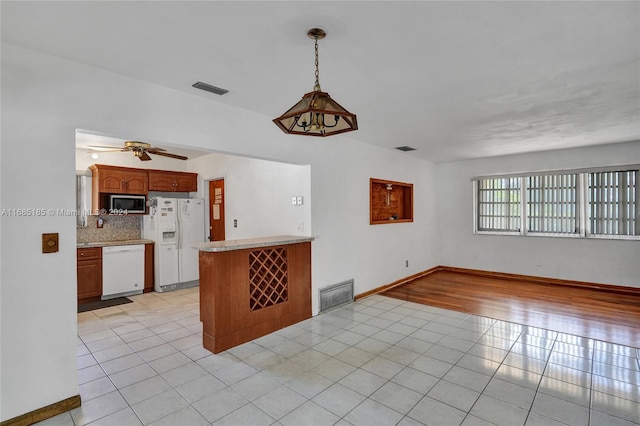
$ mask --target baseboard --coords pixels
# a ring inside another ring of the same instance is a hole
[[[441,267],[437,266],[436,267],[411,275],[396,281],[392,283],[375,288],[366,292],[355,295],[353,299],[357,300],[376,294],[383,292],[392,288],[406,283],[411,281],[425,276],[438,270]]]
[[[395,282],[375,288],[366,292],[355,295],[355,301],[374,294],[378,294],[395,287],[439,271],[445,271],[454,273],[488,277],[509,280],[526,281],[538,284],[575,287],[615,293],[623,295],[629,295],[640,296],[640,288],[577,281],[535,276],[488,271],[439,265],[419,273],[404,278]]]
[[[80,406],[81,406],[81,399],[80,395],[76,395],[63,400],[10,419],[1,422],[0,426],[27,426],[47,419],[71,410]]]
[[[607,284],[595,283],[544,277],[508,273],[489,271],[470,269],[446,266],[437,266],[438,270],[478,276],[485,276],[493,278],[498,278],[510,280],[527,281],[532,282],[537,284],[554,285],[583,288],[595,290],[611,292],[621,294],[640,296],[640,288]]]

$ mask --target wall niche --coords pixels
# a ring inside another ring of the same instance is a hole
[[[413,184],[374,178],[370,178],[370,225],[392,223],[413,222]]]

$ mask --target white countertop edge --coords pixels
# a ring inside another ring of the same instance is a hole
[[[264,237],[234,240],[229,240],[210,242],[200,243],[191,245],[191,247],[200,251],[211,252],[220,252],[245,249],[258,247],[282,245],[310,242],[314,240],[314,237],[304,236],[281,235],[281,236]]]

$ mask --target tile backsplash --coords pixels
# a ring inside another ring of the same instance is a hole
[[[87,227],[77,227],[77,243],[110,241],[129,240],[140,239],[142,235],[142,215],[131,216],[123,215],[100,215],[98,216],[92,215],[87,217]],[[104,221],[103,228],[97,228],[97,222],[101,217]]]

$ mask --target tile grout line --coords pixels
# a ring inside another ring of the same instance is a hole
[[[522,329],[515,340],[511,344],[506,352],[506,354],[500,362],[498,366],[492,374],[489,380],[474,402],[469,409],[462,420],[461,425],[465,421],[470,414],[473,408],[477,403],[480,398],[484,393],[484,391],[495,376],[499,369],[503,366],[505,361],[511,352],[511,350],[523,334],[523,330]],[[488,422],[492,423],[494,422],[488,421],[490,420],[482,419]],[[522,325],[523,329],[529,326]],[[506,322],[510,324],[515,324],[510,322]],[[486,335],[486,331],[483,335]]]
[[[86,343],[82,338],[83,337],[78,336],[83,342],[83,343],[98,365],[105,375],[113,385],[115,389],[119,394],[125,402],[127,404],[127,408],[130,408],[133,413],[140,422],[140,423],[144,425],[144,423],[142,420],[133,408],[133,407],[127,400],[123,394],[122,395],[121,388],[112,380],[111,375],[107,373],[107,372],[102,365],[102,363],[97,361],[97,359],[95,359],[94,352],[89,349]],[[108,323],[104,325],[106,325],[110,331],[112,331],[116,336],[122,340],[123,340],[124,344],[131,349],[136,356],[137,356],[156,373],[155,376],[159,376],[160,377],[164,380],[166,381],[162,375],[162,373],[160,373],[150,365],[148,361],[143,358],[139,355],[138,351],[133,348],[130,344],[131,342],[127,342],[122,339],[121,335],[114,331],[114,328]],[[121,312],[125,314],[131,318],[135,319],[136,323],[141,324],[144,328],[144,329],[148,330],[153,333],[153,335],[158,337],[164,341],[165,343],[163,344],[167,344],[171,345],[174,349],[180,353],[182,353],[181,349],[176,348],[172,345],[171,344],[171,342],[167,341],[162,337],[158,334],[152,330],[133,315],[132,315],[127,311],[121,309]],[[92,422],[99,420],[115,413],[116,412],[107,414],[106,415],[96,419],[92,420]],[[147,379],[144,379],[137,382],[135,382],[123,387],[122,389],[140,382]],[[96,315],[96,316],[101,322],[104,321],[103,317]],[[129,368],[112,374],[116,374],[127,370],[131,368],[135,368],[136,367],[131,367]],[[155,309],[152,308],[147,305],[144,305],[149,309],[153,309],[156,313]],[[153,397],[150,397],[146,399],[138,402],[143,402]],[[171,321],[167,321],[167,323],[172,322],[177,322],[173,320],[169,320]],[[144,338],[140,339],[139,339],[132,341],[133,342],[144,339]],[[168,383],[171,387],[173,390],[174,388],[175,387]],[[183,328],[187,329],[187,328],[181,325],[179,325]],[[193,333],[190,335],[195,335],[198,333]],[[166,416],[164,416],[159,419],[155,420],[157,421]],[[112,315],[116,315],[120,313],[115,313],[117,314],[110,314]],[[74,421],[72,416],[72,422],[73,420],[75,425],[75,419]],[[118,358],[113,358],[115,359],[122,358],[120,357],[116,357]],[[194,363],[196,361],[190,360]],[[108,349],[109,348],[105,348],[104,350]],[[109,316],[111,315],[107,315],[105,317]],[[151,337],[153,336],[149,336],[147,337]],[[146,349],[150,349],[152,348],[148,348]],[[115,391],[110,392],[111,393]],[[128,333],[123,333],[126,334]],[[158,346],[153,346],[156,347]],[[94,379],[97,380],[99,379]]]
[[[548,367],[550,358],[553,354],[554,348],[558,340],[559,332],[555,332],[555,337],[545,361],[545,365],[541,374],[535,392],[534,397],[528,410],[527,415],[525,418],[525,425],[528,420],[531,414],[537,398],[539,393],[540,386],[545,376],[544,374]],[[554,418],[550,420],[555,420]],[[546,418],[548,417],[542,416]]]
[[[439,324],[450,327],[446,334],[443,334],[436,342],[423,341],[422,339],[414,338],[430,345],[428,349],[423,352],[414,352],[419,356],[425,356],[441,361],[439,358],[434,358],[428,355],[425,355],[430,349],[437,346],[454,351],[458,351],[464,355],[470,355],[471,348],[477,344],[482,344],[478,342],[485,336],[487,336],[490,331],[495,328],[502,328],[495,325],[499,322],[507,324],[516,325],[522,327],[517,336],[508,347],[504,356],[498,364],[498,366],[489,378],[489,381],[484,386],[470,408],[466,412],[462,422],[469,417],[471,411],[485,391],[490,382],[496,375],[499,369],[504,365],[508,357],[512,354],[517,354],[516,352],[513,352],[514,345],[523,337],[530,328],[539,329],[554,332],[555,336],[552,344],[546,357],[544,369],[543,369],[535,391],[534,398],[525,417],[525,421],[529,418],[536,398],[538,396],[541,384],[545,377],[545,374],[548,370],[550,366],[550,360],[554,353],[555,348],[561,343],[559,332],[538,327],[531,327],[521,324],[514,323],[477,315],[467,314],[465,318],[460,320],[460,319],[454,316],[441,315],[440,313],[430,312],[429,313],[450,319],[456,320],[456,324],[455,326],[442,322],[434,321],[434,317],[427,321],[423,325],[419,327],[412,325],[402,323],[402,321],[413,316],[417,312],[428,312],[428,311],[406,306],[403,304],[408,302],[404,300],[404,303],[393,306],[388,309],[384,310],[384,312],[374,316],[368,315],[372,318],[378,318],[385,313],[387,313],[399,307],[403,307],[407,309],[414,309],[414,312],[404,313],[397,313],[402,317],[392,321],[388,324],[382,328],[377,326],[378,331],[371,335],[363,335],[357,332],[349,331],[361,324],[367,324],[361,320],[350,320],[347,315],[344,316],[334,315],[335,318],[351,321],[350,327],[345,328],[346,324],[339,325],[335,325],[338,321],[326,321],[325,324],[340,330],[340,333],[334,334],[330,336],[319,334],[325,338],[323,341],[331,340],[339,334],[346,332],[351,332],[363,337],[362,341],[368,339],[372,339],[390,346],[388,348],[380,352],[375,352],[375,353],[363,350],[373,357],[370,360],[359,366],[346,363],[355,368],[354,372],[360,370],[374,375],[383,379],[384,379],[384,383],[383,383],[367,396],[364,396],[364,400],[359,403],[348,412],[339,418],[346,421],[345,418],[359,406],[368,400],[372,401],[373,403],[380,404],[401,415],[401,421],[407,417],[414,419],[408,415],[427,395],[429,391],[425,392],[422,396],[412,407],[407,410],[407,415],[383,403],[381,403],[371,398],[372,395],[383,387],[390,383],[396,384],[399,386],[406,387],[398,383],[392,382],[393,378],[409,367],[411,363],[400,363],[403,368],[389,379],[385,377],[380,376],[376,373],[363,369],[362,367],[372,360],[377,358],[381,358],[387,361],[394,362],[398,362],[393,359],[382,356],[383,353],[390,348],[397,347],[412,352],[412,350],[397,346],[399,342],[410,337],[415,332],[423,328],[429,324]],[[439,344],[444,339],[448,337],[454,338],[460,340],[467,341],[465,338],[455,336],[451,334],[456,330],[473,332],[475,330],[469,330],[461,325],[470,318],[481,318],[491,320],[491,326],[489,327],[472,342],[469,340],[468,342],[473,344],[470,347],[463,351]],[[314,370],[315,368],[323,363],[333,359],[340,361],[335,355],[330,355],[312,348],[323,342],[316,343],[312,346],[307,344],[303,344],[297,341],[293,338],[285,335],[279,334],[279,336],[292,342],[302,345],[305,348],[301,351],[309,350],[313,350],[328,356],[328,359],[313,367],[308,369],[305,367],[303,374]],[[593,405],[593,384],[594,380],[593,373],[595,358],[595,349],[592,349],[591,356],[591,373],[589,395],[589,421],[591,421],[591,412]],[[88,352],[99,366],[101,370],[113,385],[127,404],[128,409],[131,407],[124,397],[120,390],[115,384],[111,378],[112,377],[105,372],[103,365],[96,360],[93,352],[92,352],[84,341],[81,336],[78,336],[85,347],[87,348]],[[390,343],[373,336],[381,331],[386,331],[397,334],[402,337],[400,340],[394,343]],[[265,412],[251,400],[247,399],[247,403],[231,412],[226,414],[215,421],[219,421],[236,412],[251,403],[255,407],[262,413],[272,419],[275,419]],[[409,334],[405,334],[400,332],[390,330],[388,329],[397,324],[402,324],[416,329]],[[228,353],[228,355],[238,362],[256,369],[260,374],[264,374],[264,368],[255,367],[247,362],[246,362],[245,358],[240,358],[232,353]],[[459,359],[440,377],[430,389],[432,389],[443,381],[456,385],[463,386],[453,382],[450,382],[443,378],[456,366],[457,366],[460,359]],[[138,357],[156,373],[154,376],[159,376],[166,381],[162,375],[164,373],[160,373],[150,366],[148,362],[137,353],[130,345],[133,342],[124,342]],[[327,388],[324,389],[313,396],[314,397],[309,398],[304,395],[299,394],[304,397],[305,401],[302,405],[310,401],[322,408],[330,412],[331,412],[311,399],[324,392]],[[152,331],[154,336],[160,337],[165,342],[162,344],[168,344],[179,353],[184,354],[183,350],[179,349],[156,333]],[[121,335],[114,331],[114,327],[118,326],[118,324],[107,324],[106,327],[114,333],[119,339],[124,340]],[[286,414],[280,417],[280,420],[276,419],[273,421],[277,422],[299,408],[301,405],[293,409]],[[187,327],[179,324],[181,328],[187,329],[190,333],[188,337],[199,334],[195,333]],[[635,348],[636,359],[640,365],[640,354],[638,348]],[[273,352],[269,347],[256,343],[259,346],[265,351],[269,351]],[[288,360],[292,362],[296,362],[291,359],[294,355],[283,357],[283,360]],[[300,327],[305,330],[304,333],[314,333],[311,328],[304,328]],[[347,349],[351,348],[355,348],[358,343],[352,344],[345,344],[347,345]],[[329,379],[333,382],[329,387],[340,382],[340,380]],[[190,359],[190,363],[194,363],[197,364],[197,361],[188,356],[186,357]],[[149,328],[136,319],[136,323],[142,324],[145,329],[149,330]],[[384,303],[384,301],[380,301],[369,306],[374,308],[376,304]],[[135,411],[132,410],[137,419],[142,422]],[[216,377],[213,373],[207,370],[207,374]],[[298,393],[296,390],[287,386],[287,388],[294,392]],[[154,421],[157,421],[173,413],[170,413]],[[232,385],[227,385],[225,382],[225,388],[231,388]],[[124,312],[125,314],[135,318],[135,316],[131,315],[127,312]],[[436,400],[451,407],[453,406],[438,400]],[[98,317],[98,321],[104,321],[102,317]],[[282,385],[286,385],[291,379],[284,383],[279,383]],[[169,383],[171,389],[175,389],[175,387]],[[188,405],[193,407],[193,404],[187,401]],[[176,320],[171,319],[170,321],[178,323]],[[309,319],[313,322],[313,318],[320,317],[318,316]],[[508,404],[513,405],[505,401],[499,400]],[[425,318],[414,317],[423,320]],[[569,401],[561,397],[559,398],[567,401]],[[495,349],[502,350],[502,349],[496,347]],[[94,332],[99,332],[102,330],[97,330]],[[196,410],[196,411],[201,415],[203,414]],[[303,334],[301,332],[298,337]],[[139,382],[134,383],[127,386],[129,386]],[[71,418],[72,422],[76,422]],[[92,421],[96,421],[99,419],[95,419]],[[591,339],[590,340],[595,342],[595,340]],[[156,312],[154,308],[149,308],[154,310]],[[342,343],[338,340],[335,341]],[[447,360],[442,362],[448,362]],[[517,366],[512,368],[518,368]],[[473,372],[475,370],[469,370]],[[86,383],[94,381],[92,380]],[[134,341],[141,340],[138,339]],[[117,357],[113,359],[120,358]],[[525,369],[524,371],[529,371]],[[481,374],[483,373],[475,372]],[[467,388],[473,390],[475,389]],[[518,354],[523,356],[522,354]],[[179,366],[175,368],[181,367]],[[111,413],[110,415],[115,413]],[[106,417],[104,416],[100,418]]]

